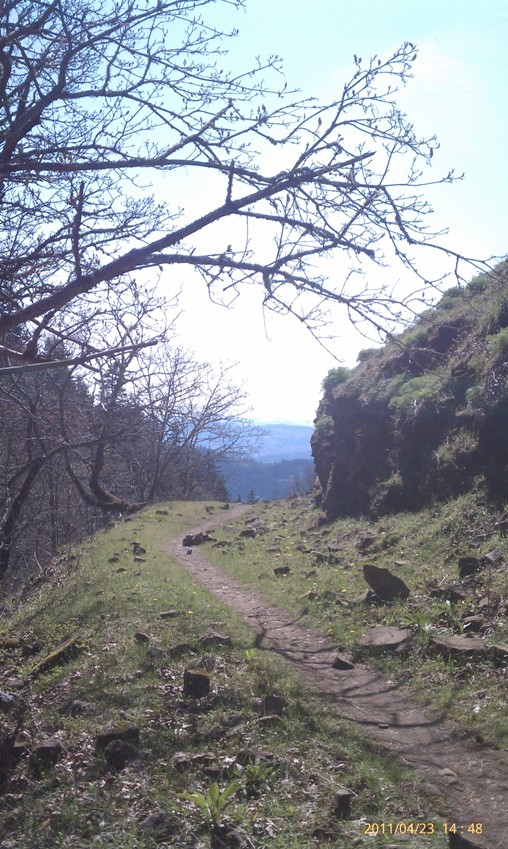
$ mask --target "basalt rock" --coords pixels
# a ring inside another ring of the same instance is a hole
[[[408,643],[411,636],[411,630],[407,628],[400,628],[393,626],[388,626],[380,625],[369,629],[359,640],[360,645],[367,647],[378,648],[383,648],[395,650],[399,650]]]
[[[216,541],[206,532],[200,532],[194,535],[190,534],[185,536],[182,543],[183,547],[187,548],[200,545],[210,541]]]
[[[197,669],[189,669],[185,670],[184,674],[183,691],[186,696],[199,699],[205,697],[209,694],[211,686],[210,675],[203,669],[195,668]]]
[[[402,579],[394,575],[387,569],[378,567],[371,564],[365,564],[363,568],[363,573],[366,581],[378,597],[387,602],[399,599],[406,599],[410,592],[408,587]]]

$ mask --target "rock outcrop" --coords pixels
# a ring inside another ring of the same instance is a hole
[[[389,512],[418,509],[432,501],[445,499],[469,490],[472,485],[483,487],[488,498],[502,503],[508,499],[508,299],[506,293],[508,263],[504,263],[491,275],[481,275],[463,289],[451,289],[432,310],[426,311],[413,327],[378,350],[361,352],[359,365],[351,371],[341,368],[331,371],[324,382],[324,394],[318,410],[312,442],[312,450],[322,491],[322,506],[329,517],[364,514],[376,517]]]

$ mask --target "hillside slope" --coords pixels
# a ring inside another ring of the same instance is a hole
[[[502,504],[508,497],[508,263],[501,264],[492,275],[479,275],[464,290],[454,288],[445,293],[436,307],[422,315],[411,329],[392,339],[380,350],[361,352],[359,365],[349,373],[344,369],[332,370],[324,381],[325,391],[317,413],[312,449],[323,494],[323,507],[329,516],[364,514],[378,516],[394,511],[418,509],[427,504],[478,488],[492,501]]]

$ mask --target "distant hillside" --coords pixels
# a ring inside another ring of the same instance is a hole
[[[313,484],[315,476],[314,461],[300,458],[270,463],[263,463],[254,461],[234,462],[223,462],[219,464],[220,471],[224,478],[230,500],[247,502],[252,496],[257,500],[274,500],[283,499],[293,494],[302,494],[309,491]]]
[[[296,492],[302,493],[310,489],[314,480],[315,473],[310,444],[313,427],[287,424],[269,423],[261,425],[264,434],[258,451],[249,460],[219,463],[219,470],[224,477],[230,499],[236,501],[239,497],[243,502],[253,496],[258,500],[272,500],[283,499]]]
[[[324,380],[324,393],[318,412],[312,447],[323,495],[323,507],[330,516],[361,514],[374,516],[401,510],[415,510],[435,500],[442,500],[475,488],[490,500],[503,504],[508,498],[508,265],[505,261],[491,275],[481,274],[463,289],[456,287],[446,292],[435,307],[425,312],[411,328],[376,351],[362,351],[356,369],[333,369]]]
[[[255,461],[271,463],[283,460],[301,458],[311,460],[312,455],[310,443],[314,427],[289,424],[262,423],[261,427],[265,433],[261,443],[260,449],[254,456]]]

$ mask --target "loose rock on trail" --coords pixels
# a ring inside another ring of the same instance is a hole
[[[257,631],[256,644],[261,643],[286,659],[299,673],[333,698],[340,713],[359,725],[380,744],[388,756],[394,757],[415,770],[442,799],[439,813],[449,821],[459,824],[482,823],[483,835],[467,835],[471,847],[486,849],[506,849],[508,845],[508,758],[504,753],[461,739],[461,729],[447,721],[429,720],[399,685],[389,682],[366,666],[357,664],[351,669],[334,668],[338,650],[323,636],[307,627],[297,618],[264,600],[248,585],[240,583],[207,560],[202,548],[187,557],[180,538],[170,542],[169,550],[200,583],[249,623]],[[233,505],[226,515],[214,518],[215,527],[231,521],[249,508],[245,505]],[[200,533],[198,528],[189,530],[189,534]]]

